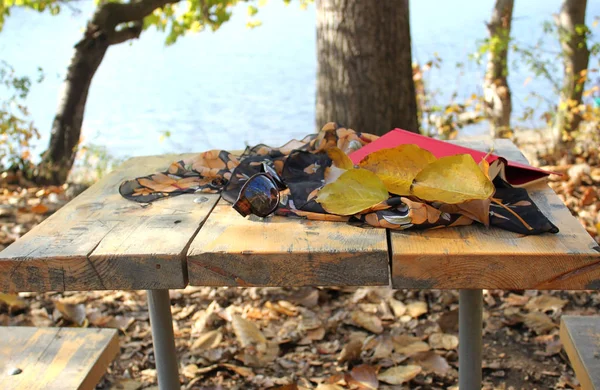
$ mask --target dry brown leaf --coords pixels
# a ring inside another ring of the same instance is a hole
[[[116,316],[111,318],[106,324],[107,327],[112,328],[119,329],[124,332],[134,323],[135,319],[131,317],[121,316],[122,315],[118,315]]]
[[[360,310],[356,310],[351,313],[351,319],[354,324],[367,330],[374,333],[378,334],[383,332],[383,326],[381,320],[375,315],[366,313]]]
[[[49,210],[49,208],[43,204],[41,203],[38,204],[30,208],[30,211],[36,214],[41,214],[39,215],[46,214]]]
[[[407,309],[406,305],[404,303],[393,298],[391,298],[388,302],[396,318],[400,318],[401,317],[406,313]]]
[[[425,351],[412,356],[412,360],[418,365],[422,367],[425,372],[431,372],[435,373],[439,375],[445,375],[450,368],[450,366],[445,358],[439,355],[433,351]]]
[[[463,215],[471,219],[479,222],[489,227],[489,214],[491,203],[491,199],[485,199],[483,200],[473,200],[458,204],[453,205],[449,204],[442,204],[439,208],[439,210],[444,212]]]
[[[232,315],[232,326],[235,334],[242,347],[245,348],[251,346],[257,347],[257,350],[265,350],[267,341],[265,337],[256,325],[252,322],[245,319],[238,315]]]
[[[368,390],[376,390],[379,386],[379,382],[377,378],[377,373],[376,368],[372,366],[367,364],[363,364],[353,368],[347,380],[349,386],[356,386],[352,388]]]
[[[79,326],[83,325],[86,319],[86,315],[85,306],[82,304],[65,303],[67,302],[55,301],[55,307],[62,315],[65,319]]]
[[[23,310],[27,308],[27,303],[23,300],[16,294],[12,294],[0,293],[0,304],[6,305],[10,311],[16,311]]]
[[[393,367],[382,372],[376,377],[383,382],[394,385],[399,385],[409,381],[416,377],[422,370],[421,366],[413,365],[409,365],[405,366],[401,366]]]
[[[331,147],[326,149],[326,153],[336,167],[345,170],[353,169],[354,165],[351,159],[340,149],[336,147]]]
[[[311,308],[317,306],[319,298],[319,290],[312,288],[307,288],[309,289],[302,290],[290,298],[290,300],[299,305],[303,306],[307,308]]]
[[[394,350],[398,353],[409,356],[413,355],[420,352],[428,351],[431,349],[429,345],[418,338],[413,336],[405,335],[397,335],[392,338],[394,346]]]
[[[552,320],[545,314],[541,312],[532,312],[524,315],[523,320],[526,326],[534,331],[538,334],[543,334],[548,332],[555,328],[556,326]]]
[[[340,215],[353,215],[370,208],[388,199],[389,195],[384,185],[378,177],[370,171],[363,169],[352,169],[345,172],[334,182],[326,185],[320,189],[316,200],[329,213]]]
[[[223,367],[238,374],[243,377],[249,377],[254,375],[254,373],[250,368],[244,367],[239,366],[227,363],[223,363],[219,365],[219,366]]]
[[[198,372],[199,368],[196,364],[188,364],[183,368],[182,373],[185,377],[192,379],[195,378]]]
[[[407,314],[413,318],[417,318],[423,314],[427,313],[428,309],[426,303],[421,301],[410,302],[406,307],[406,310]]]
[[[133,379],[122,378],[124,379],[119,379],[111,385],[110,390],[138,390],[142,388],[143,387],[143,383]]]
[[[510,293],[504,300],[508,305],[515,306],[523,306],[528,303],[529,299],[529,297],[512,293]]]
[[[530,300],[525,306],[525,308],[531,311],[540,311],[544,312],[549,311],[557,311],[563,308],[568,302],[568,300],[561,299],[557,297],[550,295],[544,294],[535,297]]]
[[[390,336],[388,335],[381,335],[376,338],[376,344],[375,349],[372,356],[373,359],[377,359],[388,358],[391,354],[393,350],[394,345]]]
[[[223,337],[221,329],[216,329],[205,333],[199,336],[193,343],[190,348],[193,351],[203,350],[217,347],[221,342]]]
[[[419,172],[429,164],[436,160],[432,153],[413,144],[404,144],[394,148],[378,150],[368,155],[360,162],[359,166],[375,173],[382,181],[390,193],[401,195],[411,195],[410,189],[412,182]]]
[[[457,204],[476,199],[488,199],[493,195],[495,188],[491,181],[488,179],[470,155],[465,154],[440,158],[425,167],[415,178],[411,189],[412,194],[423,200],[441,202],[451,204]]]
[[[361,340],[355,340],[351,340],[345,345],[340,353],[340,356],[338,357],[338,361],[343,362],[350,362],[355,361],[359,359],[362,351],[362,347],[363,343]]]
[[[343,390],[345,389],[341,386],[336,384],[329,384],[321,383],[314,389],[317,390]]]
[[[458,348],[458,339],[455,335],[438,333],[430,334],[428,341],[431,348],[436,349],[441,349],[452,350]]]

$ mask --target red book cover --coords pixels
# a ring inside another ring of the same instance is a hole
[[[373,152],[382,149],[392,148],[399,145],[408,144],[415,144],[424,149],[429,150],[436,158],[459,154],[470,154],[477,163],[487,155],[487,153],[468,148],[400,129],[394,129],[367,145],[349,155],[354,164],[358,164],[364,157]],[[521,186],[534,181],[544,178],[553,173],[525,164],[508,160],[505,172],[507,181],[514,186]],[[491,153],[486,160],[491,163],[500,157]]]

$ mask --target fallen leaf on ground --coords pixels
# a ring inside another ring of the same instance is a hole
[[[106,324],[107,327],[112,328],[118,329],[124,332],[132,325],[135,320],[134,318],[130,317],[122,316],[118,315],[110,319]]]
[[[232,315],[232,326],[235,334],[242,347],[255,346],[259,350],[265,350],[267,341],[265,337],[254,323],[245,319],[238,315]]]
[[[413,144],[406,144],[393,148],[378,150],[368,155],[360,162],[359,166],[375,173],[382,181],[389,192],[398,195],[411,195],[410,189],[412,182],[419,172],[429,164],[436,160],[432,153]]]
[[[12,294],[0,293],[0,304],[6,305],[10,311],[16,311],[23,310],[27,307],[27,303],[23,300],[16,294]]]
[[[362,351],[362,347],[363,343],[361,340],[351,340],[344,346],[337,361],[344,362],[350,362],[355,361],[359,359]]]
[[[406,307],[406,313],[413,318],[417,318],[423,314],[427,313],[428,309],[426,303],[421,301],[410,302]]]
[[[36,214],[46,214],[49,210],[49,208],[43,204],[41,203],[38,204],[30,208],[30,211]]]
[[[523,320],[526,326],[534,331],[538,334],[543,334],[548,332],[555,328],[556,326],[552,320],[545,314],[541,312],[532,312],[524,315]]]
[[[65,319],[81,327],[85,322],[86,316],[85,306],[82,304],[65,303],[67,302],[55,301],[55,307],[62,315]]]
[[[388,302],[393,312],[395,317],[398,318],[405,314],[407,309],[405,304],[393,298],[391,298]]]
[[[394,345],[390,336],[388,335],[382,335],[375,338],[376,343],[372,357],[375,359],[380,359],[389,357],[393,351]]]
[[[525,308],[531,311],[540,311],[544,312],[552,310],[553,311],[557,311],[563,308],[569,301],[550,295],[544,294],[535,297],[530,300],[525,306]]]
[[[336,384],[327,384],[321,383],[323,384],[319,384],[315,389],[316,390],[343,390],[345,389],[341,386]]]
[[[389,195],[387,190],[384,185],[378,177],[370,171],[363,169],[352,169],[345,172],[334,182],[328,184],[323,187],[319,191],[316,201],[321,204],[326,211],[333,214],[342,215],[352,215],[370,208],[388,199]]]
[[[463,154],[440,158],[425,167],[415,178],[411,188],[412,194],[423,200],[441,202],[451,204],[457,204],[476,199],[487,199],[491,197],[495,190],[494,186],[481,170],[470,155]]]
[[[394,350],[398,353],[410,356],[420,352],[428,351],[432,348],[425,342],[416,337],[402,334],[404,335],[397,335],[392,338],[394,346]]]
[[[457,348],[459,341],[457,336],[449,334],[435,333],[430,335],[428,340],[430,346],[434,349],[441,349],[452,350]]]
[[[450,368],[450,366],[445,358],[439,355],[433,351],[425,351],[412,356],[412,359],[417,365],[422,367],[425,372],[433,372],[439,375],[445,375]]]
[[[381,320],[375,315],[366,313],[361,310],[356,310],[351,313],[352,322],[356,325],[372,332],[378,334],[383,332],[383,326]]]
[[[190,348],[193,351],[199,350],[203,350],[217,347],[221,343],[223,336],[220,328],[210,331],[200,335],[193,343]]]
[[[247,377],[252,376],[255,374],[254,373],[250,368],[244,367],[239,366],[227,363],[223,363],[219,365],[219,366],[223,367],[236,373],[240,375],[240,376]]]
[[[383,382],[394,385],[399,385],[409,381],[416,377],[422,370],[421,366],[412,365],[402,366],[393,367],[382,372],[376,377]]]
[[[353,368],[347,380],[349,386],[354,387],[359,389],[370,390],[376,390],[379,386],[379,382],[377,378],[377,373],[375,367],[367,364],[363,364]]]

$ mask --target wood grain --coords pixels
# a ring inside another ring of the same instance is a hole
[[[215,208],[191,245],[188,254],[188,270],[190,285],[203,286],[337,286],[360,285],[389,285],[389,268],[385,230],[357,228],[341,222],[329,222],[280,217],[262,219],[254,216],[243,218],[223,199]]]
[[[0,341],[0,372],[2,376],[2,388],[7,390],[18,389],[50,389],[64,390],[75,389],[93,389],[105,373],[110,363],[119,352],[118,337],[118,331],[110,329],[40,328],[26,327],[2,327]],[[17,375],[7,375],[6,373],[16,368],[21,369],[21,373]]]
[[[583,390],[596,390],[600,389],[600,316],[561,316],[560,337],[561,341]]]
[[[186,284],[184,260],[187,246],[218,199],[218,195],[183,195],[145,205],[126,200],[118,192],[119,184],[124,180],[166,169],[171,162],[186,157],[181,155],[165,155],[132,158],[108,176],[91,187],[0,253],[0,291],[55,291],[78,290],[183,288]],[[194,199],[200,197],[206,199],[204,203],[194,203]]]
[[[391,232],[392,268],[392,284],[394,288],[475,289],[554,289],[568,290],[600,288],[600,254],[598,245],[572,215],[555,193],[544,182],[527,189],[531,197],[545,215],[560,229],[560,233],[534,236],[525,236],[495,228],[487,229],[480,225],[425,231]],[[495,144],[495,153],[510,159],[526,162],[520,152],[509,140],[498,140]],[[481,150],[486,150],[486,144],[482,142],[468,145]]]

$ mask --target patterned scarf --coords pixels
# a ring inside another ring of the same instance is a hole
[[[384,202],[353,216],[340,216],[328,213],[315,200],[318,191],[324,184],[325,170],[333,164],[325,151],[329,147],[336,146],[348,154],[377,139],[377,136],[344,128],[334,123],[327,123],[318,134],[309,135],[300,141],[294,139],[278,149],[262,144],[247,149],[239,156],[223,150],[212,150],[201,153],[189,159],[173,162],[166,171],[125,181],[120,186],[119,191],[122,196],[135,202],[148,203],[163,198],[189,193],[220,193],[223,199],[231,203],[235,202],[244,182],[260,171],[262,164],[266,163],[277,171],[287,188],[280,193],[280,203],[275,215],[307,218],[317,220],[348,222],[359,225],[402,230],[409,228],[427,229],[454,226],[469,225],[480,218],[468,207],[426,202],[414,198],[393,196]],[[488,221],[480,221],[507,230],[527,235],[548,232],[557,233],[559,229],[548,220],[530,198],[526,190],[522,188],[514,188],[498,176],[492,179],[496,189],[494,196],[501,204],[491,203]]]

